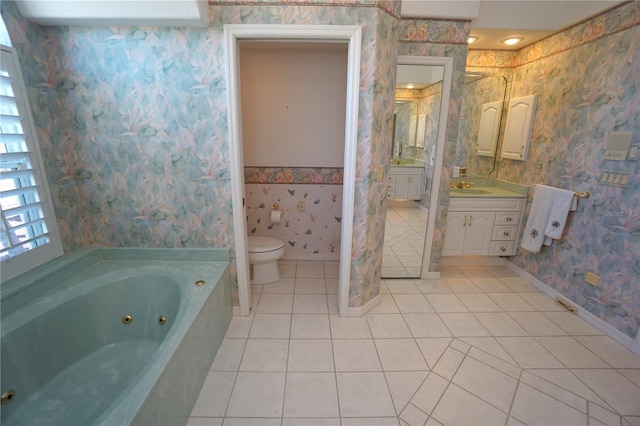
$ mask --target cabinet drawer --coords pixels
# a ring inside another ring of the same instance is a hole
[[[520,212],[498,212],[496,214],[495,225],[518,225],[520,217]]]
[[[497,241],[506,241],[515,240],[517,230],[517,226],[495,226],[493,229],[492,240]]]
[[[515,241],[492,241],[490,247],[490,251],[489,255],[494,256],[510,256],[515,254]]]

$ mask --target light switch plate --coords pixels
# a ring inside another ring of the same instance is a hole
[[[618,161],[626,161],[630,148],[633,137],[633,132],[629,131],[625,132],[612,132],[609,136],[606,145],[606,149],[604,157],[605,160]]]

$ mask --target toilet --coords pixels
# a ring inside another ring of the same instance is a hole
[[[251,284],[266,284],[276,282],[280,280],[280,276],[277,262],[284,254],[284,243],[280,240],[274,238],[255,236],[248,237],[249,257],[249,263],[252,267]]]

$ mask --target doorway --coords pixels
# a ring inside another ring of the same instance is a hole
[[[278,25],[224,25],[228,85],[230,167],[232,199],[239,305],[239,315],[250,315],[251,299],[244,184],[244,168],[240,95],[239,40],[279,40],[319,42],[335,41],[348,44],[346,109],[342,209],[338,306],[339,315],[348,316],[348,302],[350,278],[350,260],[353,225],[357,136],[361,30],[361,26],[336,26]]]

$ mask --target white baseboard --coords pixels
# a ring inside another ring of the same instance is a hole
[[[439,272],[428,272],[422,276],[421,275],[421,279],[433,280],[437,280],[441,278],[441,273]]]
[[[349,307],[345,317],[362,317],[368,313],[372,309],[379,304],[381,299],[379,294],[372,299],[364,305],[360,307]]]
[[[440,265],[443,266],[503,266],[507,263],[506,259],[501,257],[495,256],[442,256]]]
[[[280,260],[291,261],[340,261],[340,253],[320,254],[289,253],[285,253]]]
[[[613,327],[582,307],[576,304],[565,296],[550,287],[532,275],[510,262],[506,262],[506,267],[527,281],[539,290],[553,299],[559,298],[574,308],[577,315],[591,325],[610,337],[614,340],[634,353],[640,356],[640,334],[634,339],[626,335],[617,329]]]

